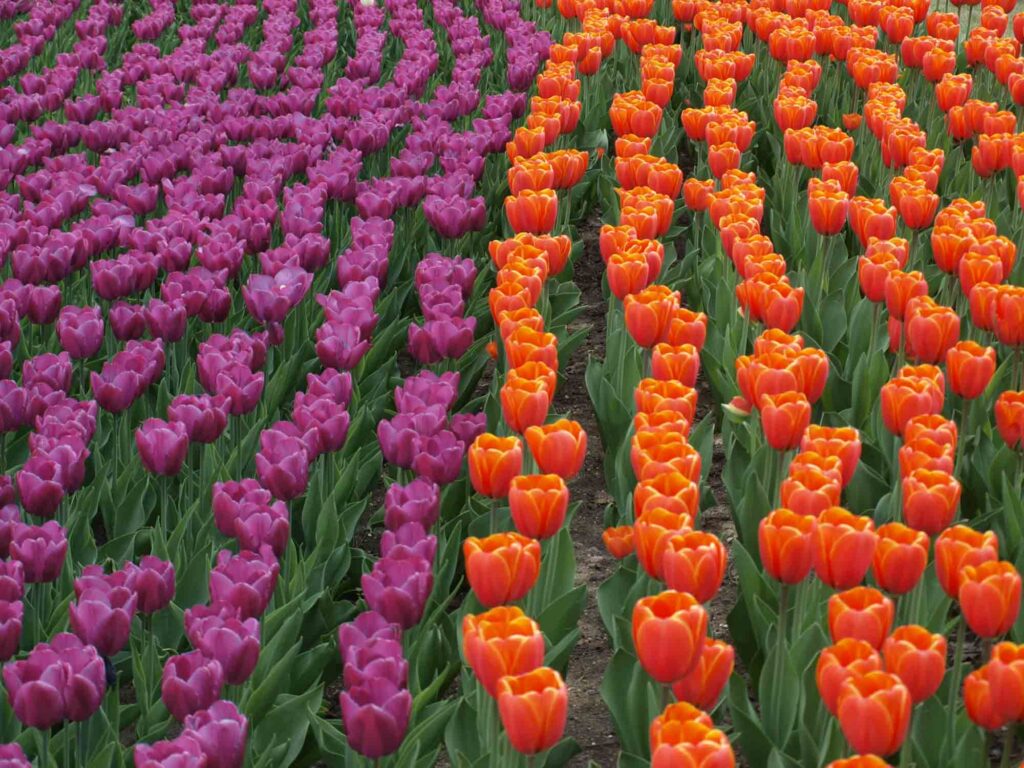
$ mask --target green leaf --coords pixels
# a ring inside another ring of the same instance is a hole
[[[788,645],[783,641],[776,639],[767,654],[760,678],[758,695],[765,732],[774,745],[783,750],[792,733],[802,700],[801,679],[791,658]]]

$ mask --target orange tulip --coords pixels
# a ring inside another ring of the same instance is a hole
[[[1020,449],[1024,440],[1024,392],[1003,391],[996,400],[994,411],[997,430],[1008,447],[1015,450]]]
[[[650,265],[644,254],[634,251],[620,251],[612,254],[608,260],[606,274],[610,291],[618,300],[623,300],[630,294],[637,293],[648,287],[656,276],[651,274]]]
[[[769,513],[759,524],[759,550],[762,564],[769,576],[778,581],[790,585],[799,583],[807,576],[813,563],[816,521],[813,517],[798,514],[789,509],[781,508]]]
[[[846,223],[849,207],[849,195],[839,187],[837,182],[834,188],[819,187],[812,194],[809,186],[808,205],[812,227],[818,234],[829,236],[837,234],[842,230]]]
[[[992,650],[990,660],[986,665],[994,703],[1002,716],[1011,721],[1020,721],[1024,716],[1024,645],[1007,642],[1002,642],[995,645]]]
[[[517,601],[526,595],[536,582],[540,567],[541,549],[538,541],[513,532],[494,533],[484,538],[468,537],[464,540],[463,547],[467,579],[479,602],[487,607],[491,607]]]
[[[554,334],[537,331],[529,327],[521,326],[513,331],[504,341],[505,350],[510,368],[517,368],[529,362],[539,362],[543,363],[556,372],[558,368],[558,360],[557,339]]]
[[[532,157],[519,159],[509,168],[507,173],[510,190],[513,195],[517,195],[524,190],[541,190],[553,188],[554,182],[554,172],[551,165],[543,154],[539,154]]]
[[[708,639],[704,645],[700,659],[694,669],[681,679],[673,684],[673,694],[681,701],[688,702],[703,710],[710,710],[714,708],[734,668],[735,653],[732,646],[722,641]]]
[[[992,560],[976,565],[962,565],[958,597],[964,618],[974,633],[983,638],[993,638],[1005,634],[1013,625],[1020,610],[1022,584],[1020,574],[1010,562]]]
[[[842,488],[840,480],[812,467],[801,467],[795,472],[791,466],[789,474],[780,485],[780,500],[783,506],[799,514],[816,517],[827,508],[838,505]]]
[[[961,493],[961,484],[948,472],[940,470],[915,469],[907,476],[902,479],[902,508],[904,520],[911,528],[928,535],[936,535],[949,526],[955,516]]]
[[[963,398],[969,400],[977,398],[985,391],[995,372],[997,362],[995,350],[991,347],[984,347],[972,341],[964,341],[956,344],[948,350],[946,357],[946,368],[950,378],[950,387],[953,392]]]
[[[653,349],[651,363],[653,377],[662,380],[677,380],[690,387],[695,386],[700,367],[699,350],[693,344],[684,344],[676,346],[665,343],[657,343]]]
[[[648,100],[639,90],[615,94],[609,109],[609,115],[613,131],[619,136],[630,134],[645,137],[653,137],[657,133],[662,117],[662,108],[657,104]]]
[[[603,543],[610,554],[617,559],[622,559],[635,551],[634,536],[634,528],[631,524],[622,526],[606,528],[602,534]]]
[[[525,363],[519,367],[510,369],[506,375],[506,383],[525,381],[540,381],[548,393],[549,399],[554,397],[557,381],[557,373],[542,362],[533,361]]]
[[[895,207],[887,206],[882,200],[857,196],[850,198],[849,215],[849,221],[851,228],[857,236],[862,246],[867,245],[871,236],[882,240],[890,238],[895,234],[897,212]]]
[[[522,465],[522,445],[518,436],[501,437],[488,433],[482,433],[474,441],[467,452],[470,479],[474,489],[478,493],[493,498],[504,498],[507,494],[512,478],[520,473]]]
[[[848,195],[852,197],[856,193],[859,177],[859,170],[857,165],[849,161],[842,161],[833,163],[823,163],[821,170],[822,179],[826,181],[836,181],[842,190]]]
[[[642,598],[636,602],[632,615],[633,640],[641,665],[654,680],[663,684],[673,683],[685,677],[699,663],[707,635],[707,613],[696,599],[688,593],[666,590],[656,595]]]
[[[727,736],[720,730],[712,726],[701,723],[693,723],[676,730],[672,741],[660,744],[652,750],[651,768],[674,768],[681,765],[688,766],[720,766],[720,768],[732,768],[735,764],[735,757]]]
[[[683,184],[683,191],[685,204],[691,211],[698,212],[706,211],[710,202],[710,197],[714,190],[714,179],[702,180],[690,177]]]
[[[685,510],[670,509],[662,506],[648,506],[637,516],[633,526],[633,533],[636,555],[641,566],[653,579],[662,580],[664,576],[664,554],[668,547],[669,539],[676,535],[689,532],[693,525],[693,515]]]
[[[941,402],[936,408],[935,395],[935,385],[927,380],[918,378],[898,377],[884,384],[881,389],[881,405],[883,421],[887,429],[894,434],[902,434],[908,422],[915,416],[935,413],[941,410]]]
[[[694,346],[699,353],[703,347],[707,333],[708,317],[702,312],[695,312],[684,307],[678,307],[671,315],[661,340],[666,343],[676,347],[687,344]]]
[[[904,441],[909,444],[920,438],[927,439],[942,446],[948,446],[955,451],[958,439],[958,430],[955,422],[946,418],[941,414],[925,414],[913,417],[907,423],[904,430]]]
[[[736,144],[730,141],[717,144],[709,147],[707,160],[709,169],[716,178],[721,178],[729,169],[739,169],[742,159],[742,152]]]
[[[557,534],[564,523],[569,501],[569,491],[563,479],[554,473],[541,475],[517,475],[511,482],[508,494],[510,514],[517,530],[525,536],[543,540]]]
[[[650,137],[641,137],[634,134],[627,134],[625,135],[616,137],[614,146],[615,150],[615,154],[617,158],[626,158],[636,155],[643,155],[648,154],[651,148],[652,140]]]
[[[801,392],[788,392],[775,395],[762,395],[759,403],[762,425],[766,441],[774,450],[787,451],[797,447],[810,421],[811,406],[806,396]]]
[[[531,671],[518,675],[507,675],[499,679],[497,689],[497,702],[501,721],[512,747],[521,754],[532,755],[547,750],[561,740],[566,725],[568,702],[568,689],[558,672],[548,667],[539,667]]]
[[[712,599],[720,587],[725,574],[728,555],[723,543],[713,534],[702,531],[689,531],[668,537],[662,557],[662,569],[664,580],[669,589],[692,594],[699,602],[705,603]]]
[[[855,515],[839,506],[824,511],[818,518],[815,533],[814,569],[820,580],[836,589],[849,589],[862,581],[870,566],[878,540],[873,521],[868,517]]]
[[[963,569],[967,566],[977,566],[986,562],[998,560],[998,540],[996,534],[991,531],[980,532],[963,525],[948,527],[935,541],[935,570],[940,584],[947,595],[955,599],[959,594]]]
[[[973,723],[987,730],[999,730],[1011,720],[1005,714],[1002,706],[993,689],[993,667],[991,663],[983,665],[966,676],[962,690],[966,712]]]
[[[910,299],[906,307],[905,324],[907,356],[914,360],[934,364],[944,360],[947,352],[959,340],[960,330],[960,317],[953,308],[939,305],[927,296]]]
[[[551,231],[556,222],[558,209],[558,198],[554,190],[548,189],[537,190],[525,189],[519,193],[505,197],[505,213],[510,225],[515,232],[528,232],[534,234],[543,234]]]
[[[649,348],[661,341],[673,313],[680,305],[680,294],[664,286],[653,285],[640,292],[627,296],[624,301],[624,311],[626,327],[634,341],[640,346]]]
[[[638,412],[651,413],[661,410],[670,410],[675,411],[682,415],[687,421],[692,422],[694,417],[697,403],[697,394],[695,389],[675,380],[663,380],[648,378],[641,381],[634,390],[634,401]]]
[[[468,614],[463,618],[462,631],[463,655],[480,683],[493,698],[496,694],[498,680],[505,675],[516,675],[530,671],[542,665],[544,660],[545,644],[539,625],[523,613],[520,608],[512,606],[499,606],[479,614]]]
[[[542,424],[547,417],[550,401],[550,393],[545,383],[538,380],[516,380],[506,382],[500,389],[500,396],[503,418],[512,430],[521,434],[528,427]]]
[[[699,451],[687,443],[680,433],[680,439],[672,442],[663,439],[654,445],[641,449],[635,442],[631,450],[631,462],[636,476],[640,481],[669,472],[678,472],[695,482],[699,482],[701,471],[701,457]]]
[[[709,728],[713,727],[713,722],[710,716],[699,707],[687,701],[680,701],[670,704],[652,721],[649,730],[649,740],[652,752],[663,744],[673,744],[679,741],[683,732],[693,724],[705,726]]]
[[[954,466],[954,449],[949,445],[943,445],[926,438],[919,437],[913,440],[908,441],[899,449],[898,460],[901,479],[910,476],[915,470],[922,469],[948,473],[952,473]]]
[[[565,479],[572,479],[581,469],[586,455],[587,435],[578,422],[562,419],[553,423],[529,427],[525,432],[525,437],[531,453],[543,473],[554,473]]]
[[[839,459],[843,488],[851,481],[860,461],[862,446],[858,430],[851,427],[829,427],[810,424],[801,441],[801,451],[813,452],[826,457],[835,457]]]
[[[851,677],[842,683],[837,702],[837,716],[843,733],[851,747],[857,752],[887,755],[895,753],[903,743],[909,726],[912,702],[908,688],[894,675],[879,671],[873,671],[861,676]]]
[[[852,638],[846,638],[833,645],[823,649],[818,658],[816,669],[816,682],[820,697],[831,714],[836,715],[839,695],[843,685],[849,678],[861,676],[870,672],[882,670],[882,658],[874,647],[864,641]]]
[[[932,633],[923,627],[915,625],[906,625],[896,628],[883,644],[882,651],[887,671],[899,677],[910,693],[912,702],[916,704],[928,699],[938,690],[946,671],[946,657],[947,643],[942,635]]]
[[[851,757],[838,759],[829,763],[825,768],[888,768],[890,764],[878,756],[869,754],[867,755],[858,755]]]
[[[853,638],[867,642],[876,649],[880,648],[890,629],[894,615],[894,603],[877,589],[860,586],[832,595],[828,602],[828,622],[831,637],[834,643],[847,638]]]

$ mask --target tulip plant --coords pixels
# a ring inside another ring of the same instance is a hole
[[[780,768],[1021,765],[1024,712],[1024,281],[1016,250],[1024,235],[1024,16],[1012,0],[244,0],[0,2],[0,766],[260,768],[324,765],[393,768],[598,765]],[[583,753],[574,648],[589,620],[587,586],[576,582],[581,479],[607,490],[602,553],[611,574],[592,597],[610,648],[599,688],[616,733],[606,753]],[[582,324],[585,267],[600,269],[601,331]],[[567,383],[584,387],[593,410],[565,403]],[[580,383],[573,357],[600,332]]]

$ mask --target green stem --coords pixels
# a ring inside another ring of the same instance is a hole
[[[899,753],[900,757],[899,764],[900,768],[909,768],[913,765],[912,758],[912,739],[914,723],[913,710],[911,710],[910,717],[910,721],[908,725],[906,736]]]
[[[1000,768],[1009,768],[1011,761],[1011,756],[1014,750],[1015,728],[1015,723],[1012,722],[1005,726],[1002,743],[1002,752],[1000,764]]]
[[[41,730],[42,745],[41,752],[39,756],[39,762],[40,768],[48,768],[50,764],[50,744],[51,732],[49,728]]]
[[[957,619],[958,626],[955,647],[954,657],[947,708],[948,714],[947,747],[951,749],[956,742],[955,733],[957,702],[962,674],[962,662],[965,639],[965,622],[962,616]]]

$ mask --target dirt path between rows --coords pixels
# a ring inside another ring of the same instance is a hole
[[[583,750],[568,766],[586,766],[591,760],[604,768],[616,765],[619,746],[610,714],[600,695],[601,681],[612,654],[611,642],[604,629],[597,606],[597,587],[614,572],[617,563],[604,549],[601,536],[604,526],[603,516],[605,507],[611,500],[605,489],[602,460],[604,454],[594,410],[586,389],[585,372],[589,357],[603,358],[605,353],[605,315],[607,308],[602,293],[603,266],[598,247],[600,216],[595,210],[579,229],[585,248],[573,265],[574,281],[581,292],[583,311],[570,330],[585,326],[590,328],[586,341],[565,369],[565,379],[556,394],[554,411],[568,413],[582,425],[588,436],[588,451],[583,470],[571,486],[572,499],[581,503],[570,526],[577,563],[577,582],[587,586],[587,604],[579,625],[581,636],[570,657],[568,668],[570,695],[567,735],[576,739]]]

